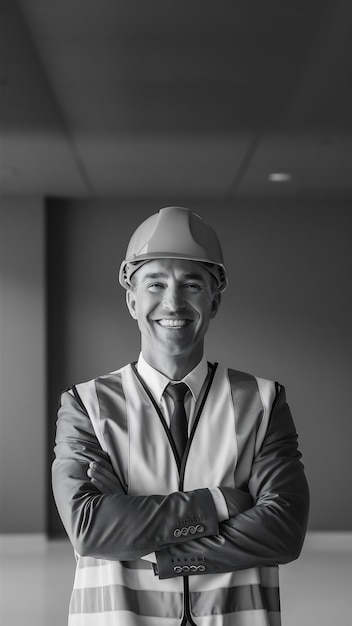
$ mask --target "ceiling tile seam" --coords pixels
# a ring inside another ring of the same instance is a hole
[[[72,156],[82,180],[82,182],[89,194],[95,198],[96,194],[72,136],[71,131],[57,97],[55,91],[49,78],[38,47],[33,39],[32,32],[28,24],[18,3],[14,3],[14,7],[17,14],[18,21],[22,23],[23,28],[27,35],[29,44],[32,48],[33,54],[47,91],[49,97],[56,115],[64,137],[71,151]]]
[[[262,133],[258,131],[255,135],[250,144],[234,177],[233,183],[232,183],[226,196],[226,198],[231,200],[236,194],[236,192],[243,179],[246,172],[252,160],[256,150],[262,138]]]

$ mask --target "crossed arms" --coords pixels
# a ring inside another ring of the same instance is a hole
[[[229,519],[219,523],[213,499],[208,489],[199,489],[188,492],[176,492],[169,495],[128,496],[113,471],[108,456],[99,445],[88,415],[68,391],[63,394],[57,427],[56,458],[53,464],[53,490],[59,513],[72,544],[79,554],[114,560],[132,560],[140,558],[151,552],[156,553],[159,578],[181,575],[174,570],[173,563],[178,558],[181,562],[196,556],[206,563],[205,573],[218,573],[265,565],[285,563],[298,557],[303,543],[307,522],[309,497],[307,485],[297,446],[297,436],[282,388],[272,411],[266,436],[260,451],[254,459],[247,491],[220,486],[229,510]],[[183,527],[192,528],[192,533],[175,532]]]

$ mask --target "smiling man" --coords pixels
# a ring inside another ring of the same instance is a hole
[[[216,314],[219,304],[220,296],[215,279],[205,267],[193,261],[166,258],[150,261],[142,266],[132,277],[132,288],[127,290],[127,303],[131,316],[137,320],[141,334],[142,354],[146,361],[156,369],[174,380],[180,380],[202,360],[204,345],[204,338],[210,321]]]
[[[298,558],[305,535],[308,511],[308,489],[297,445],[297,435],[285,397],[284,387],[277,383],[206,361],[203,344],[211,320],[215,317],[228,281],[221,248],[213,229],[197,215],[185,208],[166,207],[142,223],[132,237],[119,273],[120,284],[126,289],[126,301],[131,316],[137,321],[141,337],[141,352],[137,361],[109,374],[73,387],[62,394],[58,417],[53,478],[53,487],[58,509],[76,553],[77,567],[69,614],[69,626],[279,626],[280,620],[278,565]]]

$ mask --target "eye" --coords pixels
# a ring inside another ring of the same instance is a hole
[[[194,292],[202,291],[203,287],[202,285],[195,283],[186,283],[184,286],[185,289],[189,291]]]
[[[155,292],[161,291],[164,287],[164,286],[162,283],[158,282],[153,282],[155,283],[148,284],[147,287],[148,291]]]

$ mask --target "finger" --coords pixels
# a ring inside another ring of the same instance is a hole
[[[109,494],[112,492],[111,491],[104,483],[93,477],[90,480],[91,484],[95,487],[103,494]]]
[[[114,474],[105,470],[98,465],[94,464],[90,464],[89,468],[90,470],[92,475],[96,478],[108,484],[112,487],[118,488],[118,482]]]
[[[113,470],[111,466],[109,467],[104,466],[99,462],[93,461],[91,462],[90,462],[89,466],[94,472],[98,473],[102,476],[104,476],[109,479],[115,481],[116,477]]]
[[[92,463],[94,463],[100,467],[100,468],[104,468],[105,470],[109,472],[113,472],[113,468],[110,462],[106,460],[103,458],[99,458],[99,460],[92,461]]]
[[[94,461],[90,463],[90,468],[94,474],[96,478],[103,481],[108,483],[111,489],[117,493],[124,493],[124,491],[120,482],[120,481],[111,468],[108,470],[100,466],[100,463]]]
[[[102,484],[104,488],[109,490],[109,492],[117,491],[117,484],[115,480],[109,476],[106,475],[100,471],[100,468],[88,467],[87,474],[92,481],[93,479],[100,484]]]

